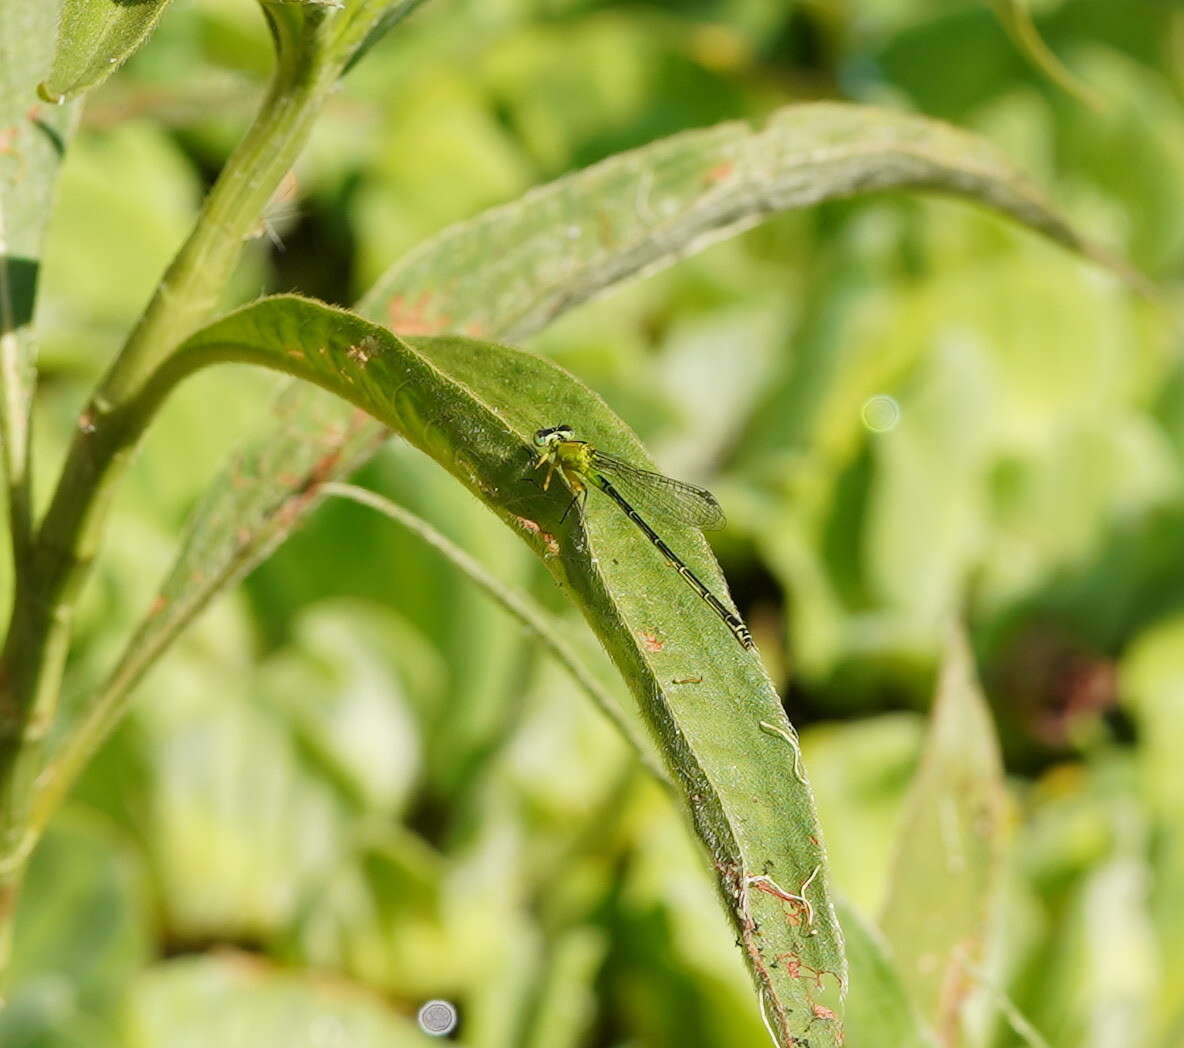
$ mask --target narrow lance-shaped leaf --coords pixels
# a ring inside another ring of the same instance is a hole
[[[249,362],[290,372],[362,407],[447,468],[531,547],[577,603],[632,690],[713,865],[718,885],[777,1043],[789,1048],[796,1036],[820,1048],[842,1042],[838,1012],[845,975],[840,930],[831,905],[820,832],[794,736],[759,658],[739,644],[728,627],[692,592],[626,516],[598,493],[582,513],[568,513],[571,495],[559,482],[545,492],[534,470],[533,431],[560,416],[597,446],[643,466],[649,462],[638,440],[595,394],[552,362],[504,346],[455,337],[402,339],[352,314],[289,295],[240,309],[186,340],[141,407],[149,410],[186,372],[221,361]],[[716,593],[727,593],[720,572],[700,531],[686,526],[669,526],[664,537]]]
[[[989,142],[940,122],[868,107],[823,103],[784,108],[759,129],[739,122],[686,132],[619,156],[530,192],[520,200],[450,228],[391,268],[359,305],[360,313],[406,334],[450,332],[518,340],[535,333],[563,312],[621,282],[665,265],[778,212],[869,191],[904,188],[941,190],[990,206],[1077,252],[1100,257]],[[155,610],[127,649],[107,690],[127,688],[212,595],[237,580],[270,553],[317,503],[320,483],[349,474],[379,447],[387,434],[380,424],[310,387],[297,386],[281,399],[276,428],[238,453],[202,502]]]
[[[890,1045],[894,1048],[936,1048],[936,1040],[920,1019],[916,1006],[910,997],[890,949],[880,933],[849,905],[840,899],[837,908],[845,936],[851,986],[846,1007],[847,1037],[852,1045]]]
[[[142,46],[170,0],[64,0],[51,71],[38,90],[46,101],[60,102],[74,97],[98,85]]]
[[[34,378],[33,344],[31,328],[43,235],[48,221],[57,172],[74,123],[74,107],[50,107],[38,102],[34,88],[50,57],[59,4],[45,0],[0,3],[0,437],[9,492],[10,521],[19,546],[29,527],[29,493],[27,489],[28,417]]]
[[[739,122],[681,134],[609,159],[442,233],[389,270],[358,305],[361,312],[406,333],[452,330],[517,339],[543,328],[558,315],[623,280],[666,265],[713,242],[752,227],[770,215],[831,200],[891,189],[931,190],[961,196],[1000,211],[1070,249],[1100,259],[1105,253],[1079,236],[1008,159],[986,140],[937,121],[873,108],[836,103],[817,103],[781,109],[760,130]]]
[[[999,882],[1005,798],[1002,766],[992,718],[976,679],[972,655],[962,632],[952,633],[945,655],[926,744],[905,814],[887,900],[880,922],[897,960],[900,977],[925,1016],[934,1024],[942,1044],[957,1045],[962,1011],[976,980],[973,973],[981,961],[985,934]]]

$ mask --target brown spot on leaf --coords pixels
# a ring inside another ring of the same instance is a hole
[[[410,302],[402,295],[393,296],[388,307],[388,325],[392,331],[402,334],[434,334],[446,329],[452,318],[442,315],[430,318],[427,310],[433,296],[429,292],[424,292],[414,302]]]
[[[723,181],[731,177],[735,169],[735,165],[729,161],[724,161],[714,166],[707,171],[704,179],[707,184],[715,184]]]

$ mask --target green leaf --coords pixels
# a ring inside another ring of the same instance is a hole
[[[849,904],[865,912],[874,912],[882,900],[895,850],[896,833],[905,794],[917,764],[923,726],[917,714],[896,713],[873,717],[827,720],[802,732],[803,759],[811,772],[811,784],[827,835],[828,857],[835,880]]]
[[[458,919],[465,910],[455,897],[456,871],[414,834],[398,829],[381,829],[352,846],[337,849],[332,866],[314,888],[306,892],[307,903],[291,930],[284,953],[301,966],[336,971],[385,993],[412,999],[460,990],[471,978],[480,944],[496,937],[497,931]]]
[[[0,1010],[0,1043],[17,1048],[63,1048],[67,1045],[108,1045],[109,1030],[98,1028],[97,1019],[109,1019],[120,1003],[125,986],[148,959],[151,951],[151,924],[146,883],[126,841],[106,823],[68,810],[54,822],[35,852],[17,910],[12,968],[7,975],[4,1009]]]
[[[1172,1029],[1184,1029],[1184,898],[1178,888],[1184,881],[1184,765],[1179,758],[1184,746],[1184,619],[1177,614],[1161,621],[1138,637],[1121,662],[1121,693],[1126,700],[1138,726],[1140,743],[1136,756],[1139,768],[1141,797],[1152,824],[1155,846],[1152,850],[1150,889],[1139,887],[1149,895],[1161,974],[1158,990],[1159,999],[1153,1013],[1160,1036],[1153,1043],[1170,1043]]]
[[[0,5],[0,444],[3,448],[5,474],[10,493],[9,514],[18,544],[27,538],[30,510],[27,478],[28,462],[28,423],[34,378],[34,352],[31,325],[36,299],[43,237],[49,215],[58,168],[74,126],[74,107],[49,108],[37,101],[33,88],[51,52],[57,5],[49,0],[10,0]]]
[[[597,1011],[592,989],[596,984],[598,970],[604,961],[609,948],[600,929],[586,927],[575,927],[560,934],[548,953],[536,1008],[533,1012],[528,1044],[530,1048],[578,1048],[588,1042]]]
[[[398,650],[401,623],[369,604],[318,602],[297,621],[292,649],[267,660],[261,668],[257,690],[288,716],[305,754],[304,764],[318,765],[360,813],[393,817],[402,811],[414,786],[421,759],[417,726],[397,668],[391,664],[391,653]]]
[[[891,1045],[895,1048],[934,1048],[936,1041],[923,1024],[906,990],[891,949],[879,931],[843,900],[838,900],[838,910],[846,941],[851,986],[846,1011],[848,1040],[853,1045]]]
[[[254,957],[223,955],[184,959],[161,964],[145,973],[132,987],[123,1044],[130,1048],[201,1048],[213,1044],[259,1048],[319,1048],[327,1044],[347,1044],[356,1048],[426,1048],[435,1042],[419,1032],[410,1021],[394,1013],[376,996],[323,977],[269,968]]]
[[[400,22],[422,4],[426,0],[399,0],[390,5],[376,21],[346,64],[343,70],[343,76],[359,62],[370,49]]]
[[[136,716],[138,762],[144,763],[142,795],[154,798],[145,811],[136,815],[150,860],[160,916],[170,935],[180,941],[271,941],[289,925],[307,897],[328,877],[350,832],[349,814],[334,783],[303,755],[293,736],[291,720],[265,702],[248,701],[259,684],[222,648],[218,660],[204,654],[199,672],[192,660],[175,659],[162,668],[154,683],[170,701],[146,705]]]
[[[533,469],[532,431],[558,419],[568,420],[599,447],[644,466],[649,462],[638,440],[596,395],[553,363],[507,347],[460,338],[421,338],[406,342],[355,315],[295,297],[283,296],[249,305],[195,334],[179,348],[162,386],[201,366],[232,360],[287,370],[361,406],[445,467],[527,542],[576,602],[632,689],[712,861],[718,884],[779,1044],[808,1033],[815,1045],[837,1044],[841,1034],[837,1018],[844,968],[841,935],[830,904],[819,828],[791,729],[762,665],[667,564],[629,519],[607,500],[591,502],[584,513],[568,513],[570,496],[559,484],[544,492]],[[715,592],[727,592],[702,533],[686,526],[665,528],[665,538]]]
[[[989,0],[1002,24],[1017,46],[1035,68],[1039,69],[1049,80],[1083,104],[1096,111],[1100,111],[1105,107],[1102,98],[1087,84],[1072,73],[1049,47],[1040,34],[1022,0]]]
[[[112,72],[142,46],[170,0],[65,0],[50,75],[39,85],[38,92],[44,100],[57,103],[73,98],[103,82]]]
[[[1100,255],[1063,220],[1021,174],[985,141],[941,123],[866,107],[828,103],[786,107],[758,130],[742,122],[679,134],[564,178],[442,233],[395,265],[360,302],[359,312],[406,334],[453,331],[493,338],[525,338],[589,297],[749,227],[773,213],[863,192],[893,188],[938,189],[984,203],[1080,253]],[[284,396],[276,429],[243,448],[202,501],[156,609],[127,649],[109,685],[114,693],[129,686],[215,593],[231,585],[267,556],[317,503],[320,483],[349,474],[379,447],[387,435],[382,426],[314,389],[296,388]]]
[[[446,331],[517,339],[544,328],[554,317],[627,278],[668,265],[684,255],[753,226],[771,214],[878,191],[906,189],[935,191],[963,197],[997,210],[1074,251],[1099,259],[1105,253],[1082,238],[1007,158],[986,140],[939,122],[874,108],[835,103],[817,103],[782,108],[760,129],[739,122],[683,133],[607,160],[445,231],[390,268],[358,305],[360,311],[406,333]]]
[[[987,927],[999,882],[1005,798],[1000,754],[990,713],[976,680],[972,656],[961,631],[951,634],[944,660],[929,732],[903,824],[896,863],[880,923],[896,957],[899,974],[925,1017],[952,1043],[973,983],[971,968],[980,963]]]

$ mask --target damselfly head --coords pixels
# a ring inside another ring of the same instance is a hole
[[[539,429],[534,436],[534,443],[540,447],[548,447],[562,441],[571,440],[574,432],[571,426],[564,424],[558,426]]]

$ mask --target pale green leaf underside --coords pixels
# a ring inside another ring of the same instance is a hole
[[[755,654],[745,650],[618,509],[606,500],[590,500],[584,521],[572,513],[561,523],[570,495],[558,485],[544,493],[533,469],[532,432],[559,413],[604,449],[643,466],[650,464],[638,440],[595,394],[553,363],[508,347],[456,337],[419,337],[406,342],[350,313],[285,295],[246,307],[196,334],[181,347],[169,378],[218,361],[244,361],[291,372],[363,407],[448,469],[534,549],[581,609],[632,689],[713,863],[718,882],[765,1003],[766,1016],[784,1044],[808,1031],[813,1045],[837,1044],[837,1020],[816,1018],[815,1004],[834,1012],[845,973],[840,933],[829,899],[819,827],[778,697]],[[695,528],[668,526],[664,537],[718,593],[726,586],[701,534]]]
[[[973,973],[981,958],[991,907],[996,898],[1002,851],[1005,797],[1002,764],[991,714],[978,684],[972,655],[962,632],[952,632],[947,646],[925,746],[906,809],[888,895],[880,923],[896,957],[899,976],[924,1015],[937,1029],[955,1029],[967,997],[977,981]]]
[[[771,214],[807,207],[824,201],[892,189],[930,190],[964,197],[1000,211],[1070,249],[1095,257],[1103,254],[1081,238],[1001,152],[985,140],[944,123],[902,113],[838,103],[817,103],[781,109],[760,130],[740,121],[680,134],[616,157],[528,193],[519,200],[445,231],[392,267],[358,305],[359,311],[405,333],[451,331],[517,340],[543,328],[552,318],[623,280],[666,265],[713,242],[756,225]]]
[[[100,84],[143,44],[170,0],[65,0],[51,70],[39,89],[44,99],[55,101],[69,99]]]

